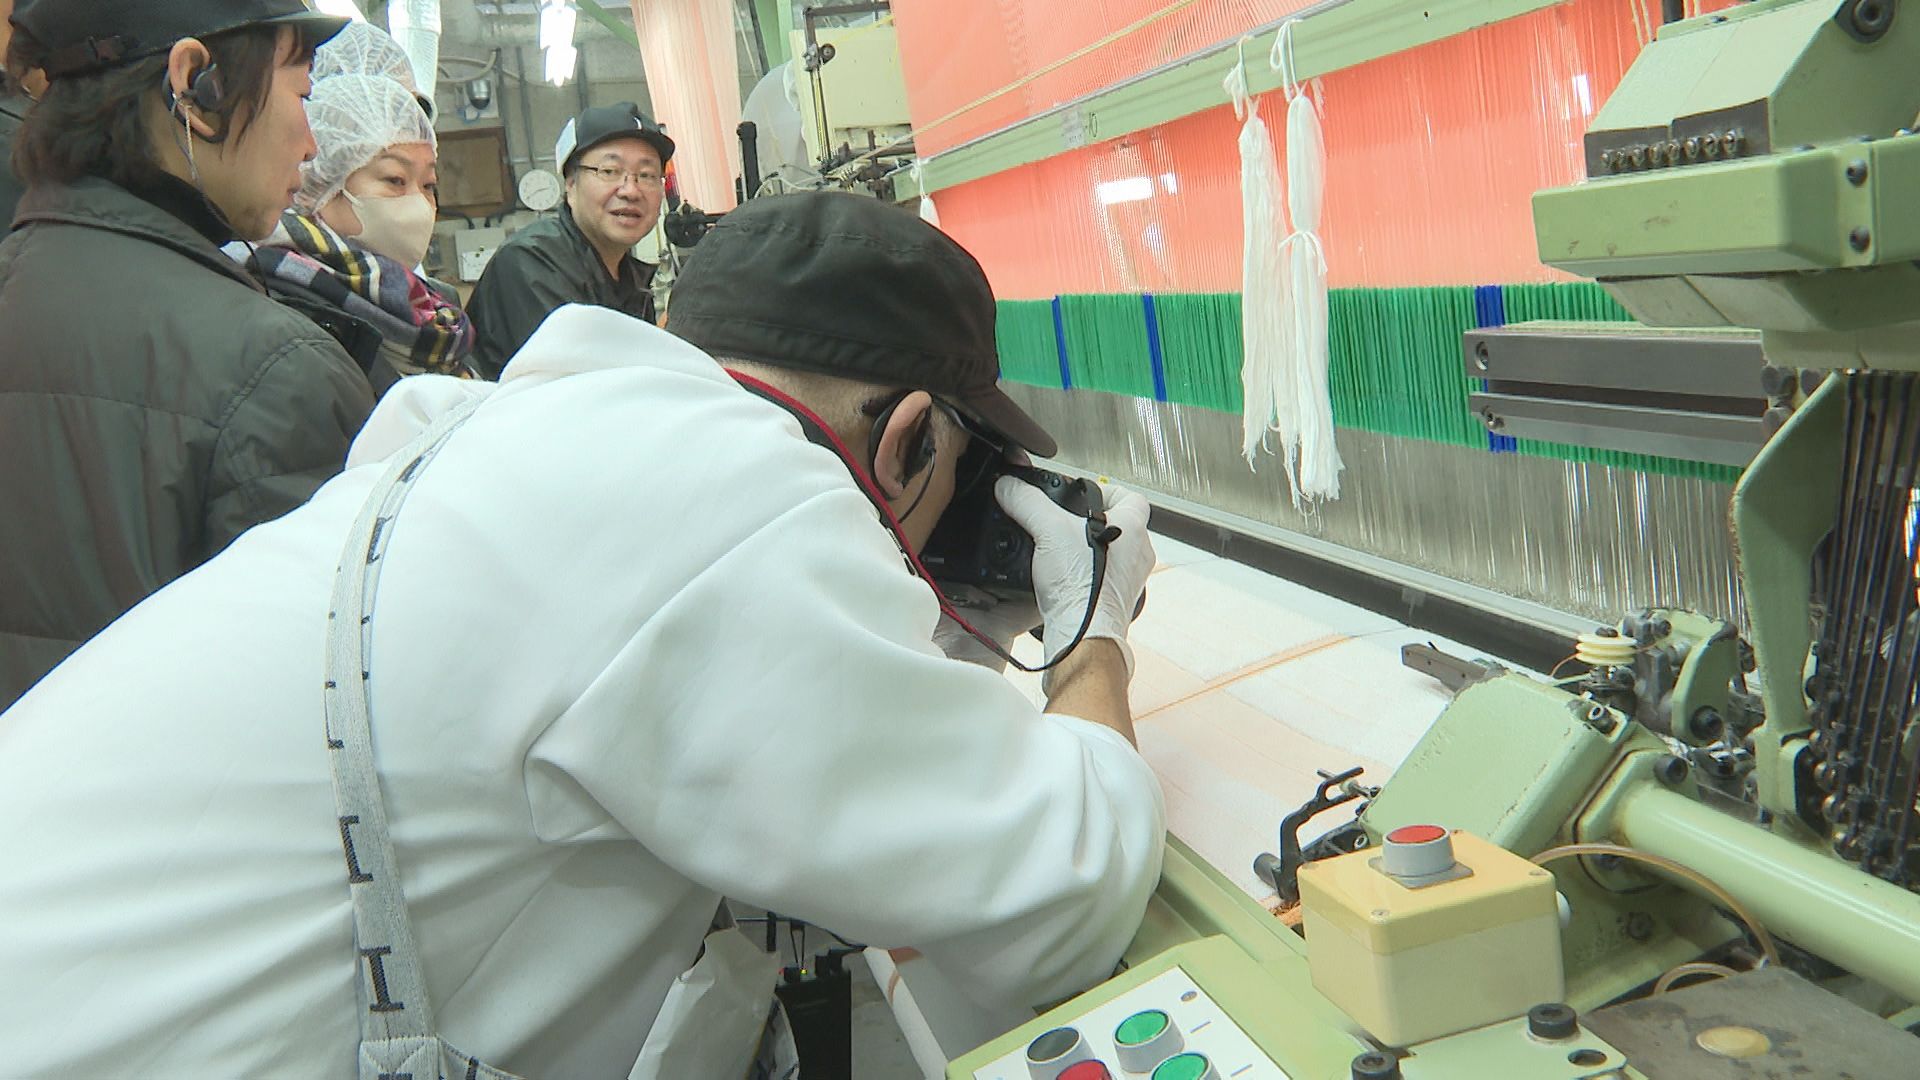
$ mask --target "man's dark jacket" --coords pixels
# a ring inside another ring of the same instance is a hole
[[[493,255],[469,299],[466,309],[477,333],[473,364],[482,377],[496,380],[504,366],[552,311],[571,302],[610,308],[652,323],[656,308],[649,288],[655,268],[629,255],[622,259],[619,278],[612,276],[563,203],[559,211],[517,231]]]

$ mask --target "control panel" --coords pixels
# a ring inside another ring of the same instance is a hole
[[[974,1080],[1286,1080],[1290,1079],[1183,969],[1176,966],[1081,1014],[1066,1017],[1022,1046],[972,1071]]]

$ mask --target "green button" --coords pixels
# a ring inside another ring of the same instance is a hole
[[[1170,1058],[1157,1067],[1151,1075],[1151,1080],[1199,1080],[1207,1074],[1210,1068],[1210,1063],[1204,1055],[1188,1051]]]
[[[1144,1044],[1159,1036],[1169,1026],[1169,1019],[1164,1012],[1157,1010],[1146,1010],[1130,1016],[1117,1027],[1114,1040],[1121,1046],[1136,1046]]]

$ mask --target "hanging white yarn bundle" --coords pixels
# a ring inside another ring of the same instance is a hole
[[[1339,475],[1343,467],[1336,444],[1328,375],[1329,363],[1327,265],[1318,232],[1325,187],[1325,146],[1319,119],[1311,100],[1295,77],[1292,48],[1293,21],[1282,26],[1269,61],[1282,75],[1283,89],[1288,99],[1287,173],[1288,209],[1293,229],[1283,242],[1287,273],[1286,335],[1282,362],[1287,388],[1275,426],[1287,444],[1283,451],[1296,509],[1339,496]]]
[[[925,186],[922,162],[916,160],[912,170],[913,176],[918,186],[919,194],[918,212],[921,219],[937,227],[940,225],[937,209]]]
[[[1237,117],[1245,120],[1238,139],[1241,167],[1244,246],[1242,296],[1243,361],[1241,374],[1243,393],[1243,453],[1251,469],[1269,431],[1276,429],[1280,402],[1287,393],[1280,366],[1285,340],[1286,283],[1280,238],[1279,179],[1275,164],[1276,154],[1268,130],[1249,94],[1243,55],[1224,82]]]

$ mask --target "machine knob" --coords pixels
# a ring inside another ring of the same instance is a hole
[[[1059,1080],[1112,1080],[1112,1074],[1102,1062],[1095,1060],[1090,1060],[1071,1065],[1059,1074]]]
[[[1450,872],[1456,864],[1448,830],[1436,825],[1421,824],[1404,826],[1387,833],[1382,849],[1381,869],[1390,876],[1408,883],[1427,881]]]
[[[1042,1033],[1029,1043],[1025,1055],[1030,1075],[1035,1080],[1061,1080],[1071,1068],[1084,1062],[1094,1062],[1095,1055],[1082,1034],[1073,1027],[1058,1027]],[[1076,1075],[1072,1080],[1091,1080]]]
[[[1184,1049],[1183,1036],[1165,1012],[1157,1009],[1138,1012],[1122,1021],[1116,1028],[1113,1035],[1120,1067],[1127,1072],[1145,1073]]]
[[[1152,1072],[1150,1080],[1220,1080],[1219,1074],[1205,1055],[1195,1052],[1184,1052],[1164,1061]]]

